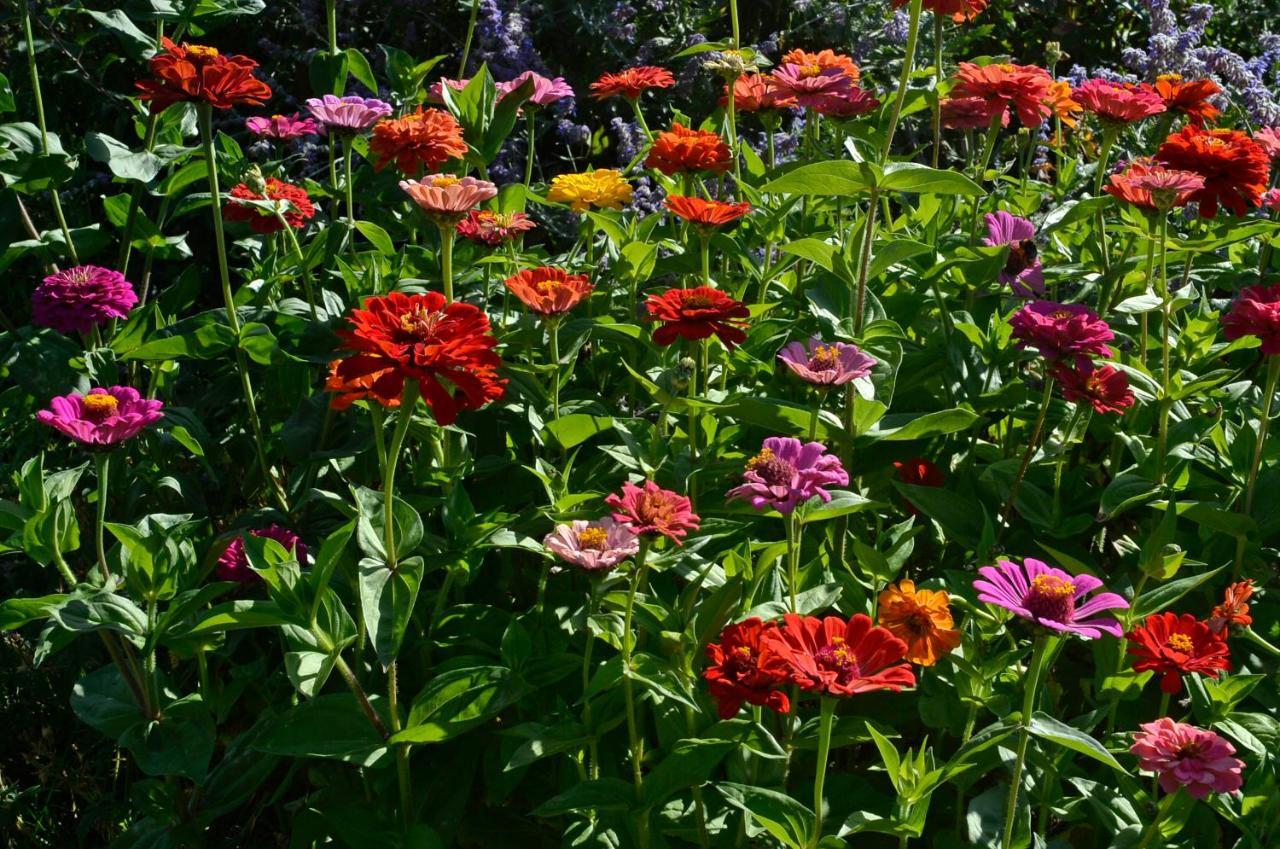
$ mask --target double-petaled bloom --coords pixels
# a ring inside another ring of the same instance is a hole
[[[1183,788],[1192,798],[1204,800],[1212,793],[1232,793],[1243,785],[1242,771],[1245,763],[1234,756],[1236,751],[1230,742],[1212,731],[1175,721],[1167,716],[1142,724],[1129,751],[1139,759],[1139,769],[1156,774],[1161,788],[1168,794]]]
[[[999,281],[1011,288],[1014,293],[1026,297],[1032,297],[1044,293],[1045,280],[1035,241],[1035,227],[1029,219],[1016,216],[1002,210],[985,216],[988,234],[984,241],[987,246],[1008,246],[1009,254],[1004,267],[999,274]]]
[[[1206,623],[1213,632],[1224,637],[1229,634],[1231,628],[1246,628],[1252,624],[1249,601],[1254,592],[1254,582],[1251,578],[1233,583],[1226,588],[1222,603],[1215,605]]]
[[[689,289],[672,289],[660,294],[650,294],[645,304],[649,319],[661,325],[654,331],[654,342],[659,345],[670,345],[678,339],[697,340],[715,336],[731,350],[746,339],[745,320],[751,315],[748,307],[720,290],[709,287],[698,287]]]
[[[783,624],[761,636],[760,667],[767,673],[784,678],[804,691],[830,697],[845,697],[867,692],[886,690],[897,692],[915,685],[915,673],[905,659],[908,645],[884,628],[874,625],[869,617],[859,612],[847,620],[834,616],[823,617],[801,616],[793,613],[785,615]]]
[[[602,100],[618,96],[634,102],[647,90],[669,88],[675,84],[674,76],[665,68],[650,66],[638,66],[614,73],[605,73],[589,86],[591,95],[598,100]]]
[[[1086,111],[1096,116],[1105,124],[1117,126],[1135,122],[1166,111],[1165,101],[1150,85],[1094,78],[1086,81],[1072,90],[1071,97]]]
[[[809,338],[807,345],[797,341],[790,342],[779,351],[778,358],[796,377],[814,386],[826,388],[843,385],[870,374],[877,360],[859,349],[856,345],[839,342],[826,343],[817,336]]]
[[[800,48],[794,48],[782,56],[779,65],[791,64],[801,66],[813,66],[821,70],[834,69],[839,71],[851,81],[856,84],[860,79],[860,70],[851,56],[828,49],[823,49],[816,52],[806,51]]]
[[[935,14],[950,16],[955,23],[971,21],[987,8],[989,0],[924,0],[922,8]],[[900,8],[908,4],[909,0],[893,0],[893,8]]]
[[[255,191],[246,183],[237,184],[228,193],[228,198],[223,210],[223,218],[228,221],[248,223],[251,229],[262,234],[269,234],[281,231],[284,226],[274,211],[243,201],[268,202],[279,208],[285,223],[292,228],[301,229],[315,214],[315,208],[304,188],[271,177],[266,179],[262,192]]]
[[[1220,319],[1225,338],[1232,341],[1249,335],[1260,339],[1262,354],[1269,356],[1280,354],[1280,283],[1266,286],[1251,286],[1243,289]]]
[[[279,114],[268,117],[257,116],[246,119],[244,128],[259,139],[274,139],[282,141],[293,140],[318,133],[319,127],[316,121],[311,118],[304,118],[296,113],[292,115],[283,115]]]
[[[581,212],[593,209],[620,209],[633,198],[633,188],[620,171],[613,169],[597,169],[587,172],[557,175],[551,182],[547,197],[549,201],[568,204],[572,211]]]
[[[1200,216],[1207,218],[1215,217],[1220,206],[1224,206],[1236,216],[1244,215],[1249,206],[1259,207],[1263,193],[1267,190],[1270,171],[1270,159],[1262,147],[1244,132],[1226,129],[1205,130],[1193,125],[1189,125],[1165,140],[1157,150],[1156,160],[1169,168],[1194,172],[1204,179],[1204,186],[1192,194],[1190,199],[1199,203]]]
[[[115,386],[107,388],[94,388],[84,395],[77,393],[52,398],[49,409],[38,411],[36,419],[84,445],[96,447],[111,446],[134,437],[147,427],[163,418],[162,401],[143,398],[134,388],[122,386]]]
[[[973,583],[979,600],[1003,608],[1040,627],[1058,633],[1073,634],[1086,639],[1096,639],[1105,634],[1118,637],[1124,633],[1121,624],[1106,611],[1129,608],[1129,603],[1116,593],[1102,592],[1089,596],[1104,585],[1098,578],[1085,574],[1075,576],[1033,558],[1024,558],[1021,564],[1002,559],[994,566],[983,567],[979,571],[980,578]]]
[[[331,132],[342,135],[355,135],[367,131],[383,119],[391,115],[393,111],[391,104],[378,99],[351,95],[340,97],[329,93],[320,98],[311,98],[306,101],[306,105],[311,115]]]
[[[1075,403],[1089,403],[1098,414],[1120,414],[1134,403],[1134,396],[1126,373],[1108,365],[1099,365],[1087,360],[1078,361],[1064,360],[1055,364],[1051,369],[1051,374],[1058,383],[1066,400]]]
[[[614,509],[613,518],[640,536],[664,536],[678,545],[682,545],[682,540],[689,531],[696,531],[700,526],[700,517],[693,511],[690,499],[673,491],[662,488],[652,480],[647,480],[641,488],[629,482],[624,482],[621,493],[610,494],[604,502]]]
[[[1104,191],[1122,201],[1138,207],[1163,211],[1182,206],[1189,202],[1205,184],[1204,178],[1195,172],[1167,168],[1149,159],[1143,158],[1132,162],[1121,172],[1110,175]]]
[[[231,581],[245,585],[251,585],[261,582],[262,578],[250,566],[249,561],[244,549],[244,539],[242,535],[235,535],[219,557],[215,567],[215,576],[222,581]],[[249,530],[249,535],[259,538],[273,539],[287,551],[291,552],[300,565],[307,564],[308,550],[306,545],[296,533],[277,524],[273,524],[264,528]]]
[[[759,112],[797,106],[793,98],[780,89],[771,76],[757,73],[750,73],[738,77],[733,81],[734,109],[741,112]],[[725,94],[721,99],[722,104],[728,104],[728,89],[727,84]]]
[[[31,296],[32,324],[48,327],[63,333],[88,333],[114,319],[124,319],[139,301],[130,282],[118,271],[94,265],[85,265],[68,268],[44,277]]]
[[[816,496],[826,503],[832,499],[828,487],[847,486],[849,478],[838,457],[827,453],[827,447],[817,442],[804,443],[792,437],[771,437],[765,439],[761,451],[748,462],[742,476],[742,483],[727,493],[727,499],[745,499],[757,510],[775,509],[786,516]]]
[[[941,124],[950,129],[972,130],[987,129],[995,116],[1000,115],[1002,126],[1007,126],[1010,119],[1009,111],[1002,103],[977,96],[948,97],[941,101]]]
[[[1253,133],[1253,139],[1273,161],[1280,160],[1280,126],[1260,128]]]
[[[744,704],[766,707],[780,713],[788,713],[790,709],[789,699],[781,688],[788,680],[776,670],[766,670],[761,667],[762,638],[777,629],[777,624],[753,617],[728,626],[721,632],[718,643],[710,643],[704,648],[709,664],[703,673],[710,695],[716,700],[718,715],[723,719],[730,719],[736,715]]]
[[[1023,307],[1010,318],[1012,334],[1020,348],[1033,347],[1050,362],[1071,358],[1078,361],[1094,357],[1111,358],[1112,352],[1106,343],[1114,339],[1114,334],[1109,325],[1090,309],[1082,305],[1061,304],[1047,301],[1033,301]]]
[[[1052,96],[1053,77],[1040,67],[1009,64],[996,64],[981,66],[971,63],[961,62],[955,77],[955,83],[950,93],[950,98],[976,98],[985,104],[990,118],[1000,115],[1003,122],[1011,109],[1016,114],[1024,126],[1035,128],[1054,112],[1049,103]]]
[[[677,122],[673,122],[671,130],[658,133],[645,160],[645,167],[653,168],[668,176],[692,173],[724,173],[732,167],[732,152],[716,132],[688,128]]]
[[[1168,111],[1185,115],[1194,126],[1203,127],[1208,122],[1214,122],[1221,114],[1221,110],[1212,103],[1212,99],[1221,93],[1221,87],[1211,79],[1184,80],[1180,74],[1166,74],[1158,76],[1152,87],[1162,99]]]
[[[148,61],[151,78],[136,82],[139,99],[150,104],[150,112],[157,113],[180,101],[205,104],[218,109],[228,109],[238,105],[262,106],[271,96],[271,88],[253,75],[258,63],[244,56],[223,54],[213,47],[184,43],[179,45],[167,38],[162,38],[162,49]]]
[[[524,233],[536,228],[536,222],[523,212],[498,212],[487,210],[471,210],[456,226],[457,234],[471,241],[491,247],[505,244],[514,240]]]
[[[639,537],[630,527],[609,517],[594,521],[576,520],[567,524],[558,525],[543,541],[545,547],[563,561],[590,573],[604,573],[637,554],[639,549]]]
[[[375,170],[381,170],[394,163],[398,170],[407,175],[436,170],[447,161],[464,157],[468,151],[461,125],[446,111],[419,107],[417,111],[401,117],[383,120],[374,125],[369,150],[373,157]]]
[[[506,288],[513,294],[532,312],[544,318],[556,318],[568,312],[589,296],[594,289],[587,276],[570,274],[562,268],[546,266],[541,266],[520,271],[505,281]]]
[[[475,306],[460,302],[446,303],[443,295],[434,292],[412,295],[396,292],[366,299],[363,309],[352,310],[349,328],[338,332],[349,355],[332,363],[325,388],[334,394],[332,406],[341,411],[357,400],[370,400],[387,407],[398,407],[407,381],[418,381],[422,397],[442,426],[455,422],[459,410],[479,408],[504,396],[506,380],[498,375],[501,363],[486,315]]]
[[[906,660],[921,666],[931,666],[960,645],[962,637],[961,632],[955,628],[949,604],[949,594],[943,590],[917,589],[913,581],[904,579],[880,592],[877,608],[878,624],[907,644]]]
[[[705,200],[694,196],[670,195],[665,200],[664,205],[672,213],[691,224],[700,231],[707,232],[733,225],[748,214],[752,208],[749,202],[726,202],[715,200]]]
[[[1175,694],[1181,691],[1183,674],[1198,673],[1216,679],[1221,671],[1230,671],[1230,649],[1222,636],[1189,613],[1180,615],[1166,612],[1148,616],[1142,625],[1131,630],[1126,636],[1130,644],[1127,652],[1134,658],[1133,669],[1138,672],[1152,671],[1161,676],[1160,687],[1164,693]]]
[[[472,209],[496,196],[497,188],[493,183],[468,176],[460,178],[452,175],[434,174],[425,176],[420,180],[404,180],[399,183],[400,187],[426,215],[440,227],[454,228]]]

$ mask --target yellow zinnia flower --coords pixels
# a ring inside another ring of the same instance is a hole
[[[553,178],[548,195],[550,201],[567,203],[574,212],[582,212],[592,208],[599,209],[606,208],[617,209],[632,199],[633,189],[618,170],[611,169],[599,169],[588,172],[560,175]]]

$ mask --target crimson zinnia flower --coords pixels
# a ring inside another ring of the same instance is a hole
[[[662,488],[649,479],[642,488],[625,481],[621,493],[610,494],[604,502],[615,509],[612,515],[615,520],[626,525],[637,535],[664,536],[678,545],[682,545],[681,539],[691,530],[697,530],[700,526],[700,517],[693,512],[690,498]]]
[[[921,8],[938,15],[950,15],[955,23],[960,23],[966,21],[972,21],[976,16],[987,8],[989,0],[924,0]],[[908,4],[908,0],[893,0],[893,8],[900,8]]]
[[[616,73],[606,73],[590,85],[590,92],[595,99],[602,100],[616,96],[635,101],[645,90],[672,87],[676,81],[670,72],[664,68],[652,66],[632,67]]]
[[[761,637],[776,629],[776,624],[753,617],[726,627],[720,634],[719,643],[710,643],[704,648],[710,664],[703,672],[711,696],[716,699],[718,716],[723,719],[730,719],[736,715],[744,703],[766,707],[780,713],[789,713],[790,707],[789,698],[779,687],[787,681],[775,672],[760,669]]]
[[[1009,64],[996,64],[984,66],[961,62],[955,78],[956,82],[950,93],[950,98],[978,98],[986,103],[990,115],[1005,114],[1011,108],[1016,112],[1021,122],[1028,127],[1037,127],[1053,112],[1048,103],[1052,94],[1053,77],[1041,67]]]
[[[1248,627],[1253,621],[1249,613],[1250,607],[1248,603],[1254,592],[1254,582],[1251,578],[1228,585],[1224,595],[1224,601],[1214,607],[1206,624],[1218,635],[1225,636],[1230,627]]]
[[[1177,74],[1166,74],[1158,76],[1153,88],[1164,102],[1168,111],[1179,112],[1188,116],[1188,120],[1196,126],[1203,127],[1207,122],[1211,122],[1221,115],[1221,110],[1210,102],[1211,98],[1221,93],[1221,87],[1215,82],[1208,78],[1187,81]]]
[[[941,102],[941,123],[949,129],[987,129],[995,115],[1000,114],[1002,126],[1007,126],[1010,120],[1008,110],[1000,102],[990,102],[983,97],[948,97]]]
[[[296,229],[304,227],[306,222],[314,216],[315,209],[305,189],[272,177],[266,180],[264,193],[254,192],[245,182],[235,186],[228,192],[228,200],[223,209],[223,218],[228,221],[247,222],[254,231],[263,234],[275,233],[283,229],[279,219],[273,212],[252,205],[236,202],[245,200],[260,201],[288,201],[288,207],[281,213],[288,225]]]
[[[195,44],[177,44],[164,37],[161,51],[155,54],[148,62],[152,78],[136,82],[140,100],[150,103],[150,112],[158,113],[179,102],[206,103],[218,109],[228,109],[236,105],[263,105],[271,95],[271,88],[252,74],[259,64],[245,56],[221,54],[216,48]]]
[[[506,280],[504,285],[531,311],[543,317],[554,317],[562,315],[572,309],[592,292],[593,287],[586,275],[571,275],[561,268],[542,266],[521,271]]]
[[[1098,414],[1119,414],[1134,403],[1134,396],[1130,388],[1127,374],[1109,365],[1098,366],[1088,361],[1076,363],[1066,361],[1057,363],[1050,372],[1061,386],[1064,398],[1074,403],[1088,402]]]
[[[732,153],[717,133],[713,132],[688,128],[675,121],[670,131],[660,132],[656,137],[644,164],[668,176],[680,173],[700,172],[723,173],[732,168]]]
[[[896,692],[915,685],[915,674],[905,659],[908,645],[885,628],[874,625],[869,617],[860,613],[847,620],[834,616],[822,618],[792,614],[785,615],[783,624],[762,636],[760,665],[766,672],[785,678],[806,692],[815,692],[827,696],[846,696],[886,689]]]
[[[457,234],[474,242],[492,247],[512,241],[523,233],[536,228],[536,223],[523,212],[505,213],[482,210],[471,210],[463,220],[459,221],[456,227]]]
[[[436,170],[446,161],[464,157],[468,149],[463,137],[462,127],[449,113],[436,109],[424,109],[420,106],[416,112],[397,118],[384,120],[373,126],[369,149],[374,158],[374,170],[381,170],[393,162],[402,173],[411,175]]]
[[[364,308],[351,311],[350,328],[338,332],[351,356],[332,362],[325,390],[335,393],[332,408],[342,410],[356,400],[369,399],[387,407],[398,407],[406,380],[418,380],[423,398],[441,425],[452,424],[461,409],[476,409],[503,397],[506,380],[497,376],[501,363],[486,315],[474,305],[460,302],[447,303],[438,292],[412,295],[394,292],[365,299]]]
[[[113,319],[124,319],[139,300],[130,282],[118,271],[94,265],[85,265],[64,269],[45,277],[31,295],[32,323],[39,326],[49,327],[64,333],[88,333],[95,327],[103,326]]]
[[[1237,216],[1244,215],[1248,206],[1259,206],[1263,193],[1267,190],[1270,171],[1270,162],[1265,150],[1245,133],[1227,129],[1205,130],[1189,124],[1176,134],[1170,135],[1157,151],[1156,159],[1167,167],[1194,172],[1204,178],[1204,187],[1190,195],[1192,200],[1199,202],[1200,216],[1207,218],[1215,218],[1220,204]]]
[[[1107,323],[1091,310],[1083,305],[1071,305],[1045,301],[1033,301],[1014,314],[1010,320],[1013,336],[1020,348],[1034,347],[1048,360],[1055,361],[1067,358],[1110,357],[1112,352],[1106,344],[1115,337]]]
[[[1242,290],[1227,312],[1222,315],[1221,322],[1226,340],[1233,340],[1246,336],[1254,336],[1260,339],[1262,353],[1269,356],[1280,354],[1280,283],[1267,286],[1251,286]]]
[[[670,195],[665,202],[666,209],[700,229],[713,229],[735,223],[751,211],[751,204],[747,202],[739,202],[731,203],[679,195]]]
[[[1181,677],[1185,674],[1199,672],[1217,680],[1220,671],[1230,671],[1230,650],[1224,639],[1203,622],[1197,620],[1193,615],[1167,612],[1148,616],[1143,625],[1130,631],[1126,636],[1130,643],[1128,653],[1135,658],[1133,669],[1138,672],[1151,670],[1161,675],[1160,689],[1165,693],[1176,694],[1182,689]]]
[[[745,305],[719,290],[707,286],[689,289],[672,289],[660,295],[651,293],[645,305],[650,319],[662,323],[654,333],[654,341],[659,345],[670,345],[678,339],[695,340],[707,338],[714,334],[731,350],[746,339],[746,334],[741,328],[746,326],[745,320],[751,313]]]
[[[244,551],[244,537],[238,534],[229,543],[218,560],[215,569],[215,576],[222,581],[232,581],[246,585],[252,585],[262,581],[261,576],[250,567],[248,558]],[[249,530],[249,535],[256,537],[273,539],[288,551],[292,552],[299,565],[306,565],[308,553],[307,546],[296,533],[277,524],[272,524],[265,528]]]

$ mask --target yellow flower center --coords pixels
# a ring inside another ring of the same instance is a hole
[[[1032,582],[1032,591],[1044,597],[1053,598],[1062,598],[1074,595],[1075,589],[1073,583],[1052,575],[1038,575]]]
[[[815,348],[810,363],[811,367],[819,369],[829,369],[835,367],[839,359],[839,351],[837,347],[833,345],[820,345]]]
[[[822,72],[821,66],[815,63],[800,66],[800,75],[805,78],[811,78],[819,76]]]
[[[577,533],[577,539],[580,546],[585,549],[600,550],[604,550],[607,540],[607,533],[604,529],[597,527],[589,527],[582,530]]]
[[[1179,652],[1188,653],[1194,649],[1194,644],[1191,638],[1185,634],[1177,633],[1170,636],[1166,643],[1167,647]]]
[[[1156,82],[1170,82],[1174,83],[1182,81],[1183,78],[1181,74],[1175,73],[1159,74]]]
[[[213,47],[204,45],[195,44],[185,46],[188,54],[196,58],[203,59],[212,59],[219,56],[219,51]]]
[[[84,396],[82,403],[84,414],[91,419],[99,420],[104,419],[114,414],[118,408],[118,401],[114,396],[104,393],[95,393]]]
[[[431,184],[433,187],[440,188],[446,188],[461,183],[461,178],[454,176],[447,176],[439,176],[434,178]]]
[[[439,312],[432,312],[422,307],[415,307],[413,310],[401,316],[400,320],[402,329],[406,332],[424,341],[432,337],[443,314]]]

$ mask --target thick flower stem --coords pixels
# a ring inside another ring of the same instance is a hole
[[[275,215],[285,234],[300,270],[305,296],[312,320],[319,321],[310,270],[307,265],[301,246],[292,227],[281,211],[277,209]]]
[[[1041,437],[1049,408],[1051,404],[1054,381],[1052,377],[1046,376],[1043,396],[1038,416],[1018,470],[1011,485],[1009,495],[1001,511],[996,533],[998,542],[1010,518],[1020,488]]]
[[[22,21],[29,72],[38,126],[40,132],[43,154],[48,158],[50,148],[39,74],[36,58],[31,18],[27,0],[19,0],[18,4]],[[61,205],[59,193],[56,186],[51,185],[49,189],[51,204],[65,241],[68,255],[74,265],[79,265],[78,255]]]
[[[1158,434],[1157,465],[1158,471],[1157,484],[1164,484],[1166,477],[1168,430],[1171,403],[1170,333],[1171,329],[1171,300],[1168,282],[1167,261],[1168,219],[1167,213],[1162,215],[1159,227],[1161,322],[1162,379],[1161,394],[1158,410],[1159,417]],[[1143,355],[1145,360],[1145,349]]]
[[[593,781],[599,777],[598,741],[592,731],[592,718],[589,692],[595,638],[591,628],[591,621],[596,612],[598,599],[596,579],[589,575],[588,579],[590,583],[585,622],[586,644],[584,651],[581,675],[583,700],[582,721],[584,729],[588,737],[588,743],[583,755],[586,760],[586,769],[588,777]]]
[[[920,18],[922,13],[923,0],[911,0],[909,8],[909,24],[902,69],[894,102],[891,112],[884,143],[880,158],[881,164],[888,160],[897,126],[913,71],[918,39]]]
[[[547,321],[547,331],[550,343],[550,353],[552,362],[551,381],[551,392],[553,408],[553,418],[558,420],[560,416],[560,403],[561,363],[559,339],[559,318],[552,318]]]
[[[443,292],[447,302],[453,302],[454,298],[452,258],[456,232],[452,224],[440,224],[441,252],[440,256]]]
[[[1116,140],[1118,133],[1114,126],[1104,125],[1102,141],[1098,159],[1093,192],[1095,198],[1101,196],[1105,182],[1112,148]],[[1099,208],[1095,214],[1095,228],[1098,234],[1100,255],[1104,275],[1109,275],[1111,270],[1109,251],[1105,228],[1105,216],[1103,208]]]
[[[97,479],[97,495],[95,537],[96,553],[103,584],[108,584],[110,573],[105,553],[105,522],[109,477],[110,455],[104,451],[95,455],[95,459]]]
[[[353,167],[353,152],[352,139],[349,135],[343,138],[343,165],[344,175],[343,180],[345,196],[348,232],[347,237],[350,250],[353,258],[356,252],[356,221],[354,212]]]
[[[526,106],[527,147],[524,177],[524,185],[526,189],[531,185],[535,154],[535,139],[536,123],[535,110]]]
[[[652,144],[653,136],[645,118],[638,97],[628,99],[636,119],[644,134],[649,144]],[[642,156],[637,155],[637,160],[642,159]]]
[[[940,87],[944,78],[943,67],[943,16],[937,12],[933,12],[934,43],[934,100],[932,112],[932,123],[933,145],[931,164],[934,169],[939,168],[941,148],[941,104]]]
[[[737,0],[729,0],[729,6],[732,40],[732,46],[734,50],[740,49],[740,30]]]
[[[1251,515],[1255,490],[1269,428],[1273,398],[1280,378],[1280,356],[1267,356],[1267,372],[1263,391],[1261,412],[1259,421],[1257,438],[1247,480],[1244,498],[1241,512],[1246,516]],[[1241,534],[1237,539],[1237,543],[1233,568],[1233,580],[1237,579],[1242,571],[1246,542],[1245,534]]]
[[[819,734],[814,786],[814,826],[809,845],[810,849],[815,849],[821,840],[823,825],[823,812],[824,786],[830,752],[833,723],[837,699],[824,695],[820,701],[820,717]]]
[[[381,738],[386,739],[389,734],[381,718],[373,707],[364,689],[344,659],[339,654],[335,659],[335,668],[354,695],[363,712],[371,725]]]
[[[1162,837],[1160,825],[1170,810],[1176,803],[1177,798],[1182,792],[1180,787],[1177,792],[1167,795],[1157,807],[1155,816],[1142,831],[1139,840],[1134,849],[1144,849]],[[1158,777],[1153,779],[1158,787]],[[1153,801],[1156,796],[1153,790]]]
[[[623,684],[626,710],[626,717],[633,782],[637,800],[643,801],[643,775],[642,771],[643,743],[638,729],[636,703],[632,681],[632,657],[634,649],[633,614],[636,594],[645,574],[649,542],[646,537],[641,537],[625,602],[622,644]],[[641,829],[647,831],[642,822]]]
[[[801,544],[801,527],[795,510],[784,515],[787,551],[788,585],[790,600],[790,610],[795,613],[799,613],[797,600],[798,590],[798,569]]]
[[[1050,642],[1048,637],[1041,635],[1036,638],[1027,670],[1016,754],[1007,801],[1001,845],[1002,849],[1012,849],[1019,791],[1030,735],[1029,729],[1038,691],[1048,658]]]
[[[712,286],[710,274],[710,241],[707,235],[699,234],[700,250],[701,276],[701,285],[708,287]]]
[[[879,194],[878,189],[872,188],[864,228],[863,241],[859,255],[856,296],[853,320],[855,337],[860,337],[864,327],[866,292],[870,265],[876,229]]]
[[[734,88],[736,84],[736,78],[728,81],[727,87],[726,112],[728,143],[733,159],[733,165],[735,184],[735,195],[740,194],[741,190],[741,168],[736,116],[737,112]]]
[[[333,56],[338,54],[337,37],[337,27],[336,0],[326,0],[326,23],[328,43],[327,47],[329,55]]]
[[[408,743],[392,744],[395,755],[399,793],[399,804],[402,821],[406,831],[413,825],[413,796],[408,754]],[[391,735],[393,736],[401,730],[402,726],[398,710],[398,663],[393,659],[388,668],[388,707]]]

